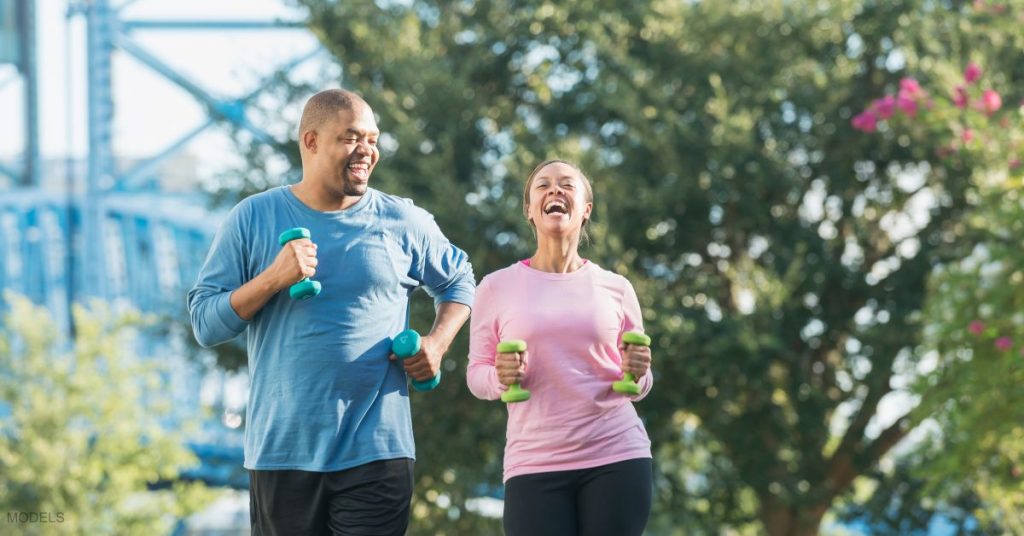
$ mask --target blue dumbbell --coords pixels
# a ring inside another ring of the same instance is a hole
[[[407,329],[399,334],[393,339],[392,346],[392,352],[400,359],[404,360],[417,354],[421,348],[421,337],[415,330]],[[424,381],[411,380],[412,386],[419,391],[428,391],[433,389],[438,386],[441,378],[441,372],[440,371],[431,379]]]
[[[292,285],[289,290],[289,294],[292,299],[303,300],[311,298],[319,294],[322,288],[321,283],[311,280],[308,278],[303,278],[302,280]],[[309,239],[311,235],[308,229],[300,227],[296,227],[285,231],[279,237],[279,243],[282,247],[287,243],[293,240],[303,238]]]

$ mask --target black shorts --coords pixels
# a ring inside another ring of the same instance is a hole
[[[347,536],[367,535],[382,536],[403,536],[408,528],[410,503],[413,489],[413,460],[406,458],[377,461],[337,472],[313,472],[294,470],[250,470],[250,516],[252,536],[289,536],[312,535]]]
[[[652,480],[652,459],[644,458],[623,461],[593,468],[522,475],[510,478],[505,485],[504,524],[506,536],[641,536],[650,516],[653,489]]]

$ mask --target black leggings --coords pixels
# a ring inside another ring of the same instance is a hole
[[[574,535],[597,536],[638,536],[642,534],[650,515],[652,496],[652,459],[644,458],[620,462],[593,468],[523,475],[510,478],[505,484],[504,527],[507,536],[570,536]]]

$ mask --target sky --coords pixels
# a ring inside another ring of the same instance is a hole
[[[263,30],[136,30],[131,39],[216,97],[230,98],[246,94],[277,67],[319,46],[312,33],[302,28]],[[68,0],[36,0],[41,146],[43,158],[85,156],[87,144],[86,75],[86,25],[83,13],[68,18]],[[206,120],[203,109],[192,96],[129,54],[116,49],[113,57],[114,147],[116,157],[139,158],[156,154]],[[303,20],[304,13],[280,0],[112,0],[112,6],[121,6],[121,20]],[[8,164],[23,151],[24,137],[23,85],[11,65],[0,66],[0,160]],[[222,129],[212,128],[189,144],[185,150],[198,156],[201,163],[209,169],[225,166],[224,154],[235,150]],[[326,54],[305,63],[303,69],[310,74],[325,67]],[[282,120],[293,121],[299,111],[284,110]]]

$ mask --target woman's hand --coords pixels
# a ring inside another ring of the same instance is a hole
[[[521,383],[525,376],[526,363],[528,356],[528,350],[522,352],[498,353],[496,357],[495,366],[497,373],[499,382],[507,386],[518,383]]]
[[[650,368],[652,358],[650,347],[646,346],[631,344],[624,344],[620,349],[623,357],[621,366],[623,371],[633,374],[634,378],[638,379],[645,375]]]

